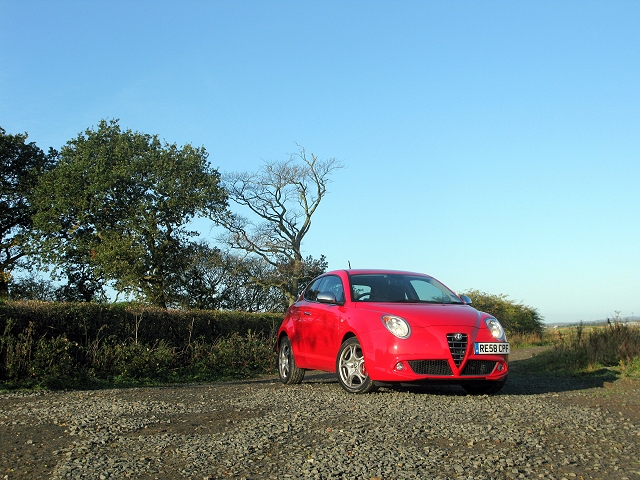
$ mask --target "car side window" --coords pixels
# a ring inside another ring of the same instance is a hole
[[[305,289],[304,295],[304,299],[308,301],[316,301],[317,296],[321,290],[319,289],[320,285],[324,279],[324,276],[315,280],[310,286]]]
[[[304,299],[308,301],[317,301],[317,294],[324,292],[328,292],[333,294],[338,302],[344,301],[344,290],[341,279],[338,276],[332,275],[317,278],[304,292]]]
[[[344,302],[344,290],[343,285],[341,280],[338,276],[330,275],[325,277],[324,276],[325,282],[320,285],[320,291],[332,293],[335,297],[337,302]]]

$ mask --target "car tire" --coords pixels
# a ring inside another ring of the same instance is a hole
[[[297,367],[293,353],[290,340],[285,336],[280,341],[278,353],[278,371],[281,382],[286,385],[299,384],[302,382],[306,371]]]
[[[361,394],[367,393],[375,390],[376,386],[369,376],[366,371],[363,352],[358,340],[356,337],[351,337],[344,341],[340,348],[336,362],[336,368],[339,382],[343,389],[350,393]]]
[[[476,383],[464,384],[461,386],[466,390],[468,394],[475,395],[490,394],[494,394],[501,390],[506,382],[506,378],[500,381],[484,381]]]

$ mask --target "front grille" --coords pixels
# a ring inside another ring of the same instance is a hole
[[[461,375],[466,376],[488,375],[493,371],[495,367],[497,362],[493,361],[485,360],[469,360],[466,365],[461,374]]]
[[[445,360],[411,360],[407,362],[416,374],[423,375],[452,376],[453,374],[448,362]]]
[[[459,367],[464,359],[466,351],[467,345],[467,334],[453,333],[451,334],[447,334],[447,338],[449,346],[450,351],[453,359],[456,366]],[[457,340],[456,337],[460,337]]]

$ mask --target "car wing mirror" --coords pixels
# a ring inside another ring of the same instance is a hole
[[[332,304],[341,304],[337,300],[334,294],[330,292],[322,292],[317,295],[316,300],[321,303]]]
[[[472,304],[472,301],[470,297],[466,295],[460,295],[459,297],[465,304],[470,305]]]

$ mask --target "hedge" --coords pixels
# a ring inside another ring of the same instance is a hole
[[[274,371],[275,362],[274,343],[276,330],[283,318],[283,314],[188,310],[170,310],[131,304],[66,303],[31,301],[0,301],[0,387],[22,387],[77,388],[103,381],[121,383],[131,381],[191,381],[230,377],[240,378]]]
[[[133,304],[110,304],[26,301],[0,301],[0,331],[6,336],[14,336],[31,328],[33,337],[63,337],[82,346],[86,346],[94,340],[109,337],[122,341],[132,341],[136,343],[149,344],[162,340],[172,347],[183,348],[197,338],[208,342],[235,333],[243,335],[249,332],[267,335],[272,334],[283,319],[283,314],[275,313],[252,313],[232,311],[186,310],[170,310]]]

